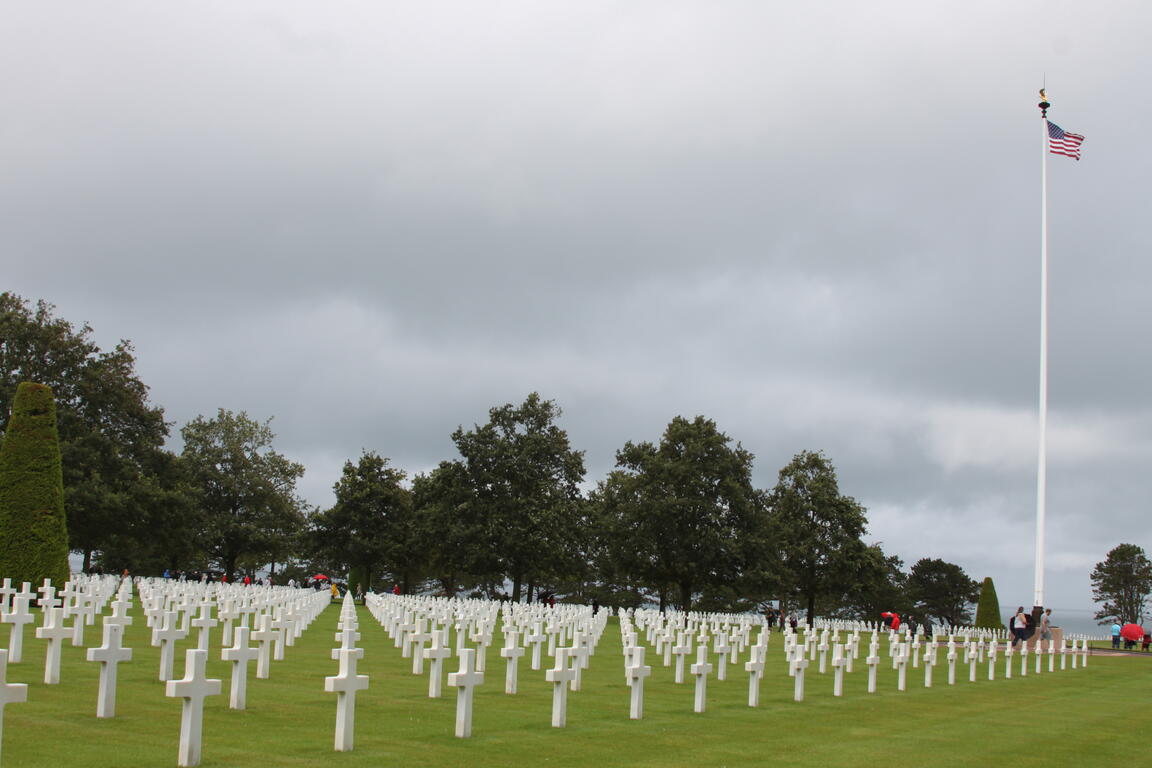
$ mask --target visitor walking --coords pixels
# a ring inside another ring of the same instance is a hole
[[[1120,649],[1121,629],[1121,625],[1115,620],[1111,627],[1112,648],[1116,649]]]

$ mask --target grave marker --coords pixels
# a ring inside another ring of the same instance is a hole
[[[637,646],[633,651],[631,657],[631,664],[628,668],[629,681],[631,688],[630,713],[630,719],[641,719],[643,715],[644,681],[651,673],[651,667],[644,664],[645,658],[645,647]]]
[[[251,631],[247,626],[234,627],[233,634],[233,643],[232,647],[221,649],[221,659],[232,663],[229,708],[239,710],[246,709],[247,664],[258,657],[259,652],[258,648],[248,645]]]
[[[690,670],[695,678],[694,712],[700,713],[705,712],[707,679],[713,668],[712,664],[708,663],[708,650],[706,642],[698,646],[696,663],[691,665]]]
[[[45,657],[44,683],[48,685],[54,685],[59,683],[60,666],[63,640],[72,637],[72,630],[63,623],[63,608],[59,607],[47,608],[44,626],[37,628],[34,635],[39,639],[44,639],[48,641]]]
[[[556,649],[555,656],[555,667],[546,671],[546,680],[553,684],[552,726],[559,728],[565,727],[566,723],[567,695],[568,687],[567,683],[574,679],[576,671],[568,667],[568,660],[570,649],[561,647]]]
[[[476,649],[464,648],[457,653],[460,659],[460,667],[458,671],[449,673],[447,684],[458,689],[457,702],[456,725],[455,735],[460,738],[467,738],[471,736],[473,697],[475,687],[482,684],[484,677],[483,673],[475,669]]]
[[[353,747],[355,718],[355,697],[357,691],[366,689],[369,684],[369,676],[357,674],[357,662],[362,653],[362,649],[340,649],[339,654],[339,671],[337,675],[325,678],[325,691],[337,693],[337,712],[335,728],[334,747],[335,751],[351,751]]]
[[[221,694],[221,681],[217,679],[208,679],[205,672],[207,657],[207,651],[189,648],[186,652],[185,675],[182,680],[170,680],[166,682],[166,697],[183,698],[183,704],[178,759],[178,765],[182,768],[199,765],[201,757],[203,711],[204,699],[208,696]]]
[[[103,642],[101,647],[88,649],[86,657],[88,661],[97,661],[101,663],[98,691],[97,718],[110,718],[115,716],[115,708],[117,685],[117,671],[119,663],[132,660],[132,649],[121,647],[123,625],[105,620],[103,624]]]

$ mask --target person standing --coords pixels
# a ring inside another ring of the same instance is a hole
[[[1023,606],[1020,606],[1010,622],[1010,631],[1012,634],[1012,645],[1014,649],[1019,641],[1026,639],[1026,632],[1028,624],[1028,616],[1024,611]]]
[[[1040,628],[1042,642],[1050,644],[1052,639],[1050,618],[1051,614],[1051,608],[1047,608],[1041,617]]]
[[[1116,649],[1120,649],[1121,629],[1121,625],[1115,620],[1111,627],[1112,648]]]

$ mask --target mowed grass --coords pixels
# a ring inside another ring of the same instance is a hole
[[[358,695],[354,752],[333,752],[336,695],[324,692],[324,676],[336,674],[338,664],[329,657],[339,609],[333,604],[272,667],[270,679],[258,681],[250,664],[247,711],[228,710],[229,664],[220,661],[217,627],[208,672],[222,681],[222,695],[208,699],[204,715],[203,766],[269,768],[280,766],[730,766],[1013,765],[1114,765],[1144,753],[1152,717],[1148,695],[1152,674],[1149,659],[1091,657],[1088,668],[1036,675],[1019,676],[1019,659],[1014,659],[1014,678],[1003,680],[1004,660],[997,661],[997,680],[987,681],[987,664],[979,665],[977,683],[968,682],[968,666],[957,664],[957,685],[947,686],[947,665],[937,667],[933,689],[923,688],[923,669],[909,670],[907,692],[896,691],[896,674],[886,656],[880,667],[878,692],[867,694],[867,670],[862,657],[846,680],[843,698],[832,697],[832,676],[809,668],[805,702],[795,703],[779,635],[773,635],[758,709],[747,707],[748,677],[741,664],[729,668],[727,681],[709,680],[707,712],[693,713],[693,679],[674,685],[672,672],[649,650],[653,673],[647,682],[644,720],[630,721],[618,623],[612,619],[584,677],[582,691],[569,693],[568,727],[558,730],[550,726],[552,686],[522,658],[518,695],[503,694],[505,661],[490,647],[484,684],[476,693],[472,739],[454,737],[456,691],[445,686],[442,699],[427,698],[428,677],[411,675],[411,664],[363,608],[359,609],[364,657],[358,672],[370,675],[370,687]],[[60,685],[43,685],[44,644],[26,632],[24,662],[9,666],[8,682],[29,682],[29,701],[6,707],[0,767],[9,768],[141,768],[176,766],[181,710],[180,700],[167,698],[157,677],[159,658],[137,609],[125,642],[135,657],[120,667],[116,718],[95,718],[99,664],[84,660],[85,649],[65,646]],[[191,636],[179,649],[174,675],[182,677],[184,649],[195,645]],[[88,646],[98,645],[100,624],[86,631]]]

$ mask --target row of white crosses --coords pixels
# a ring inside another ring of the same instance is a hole
[[[454,631],[455,651],[461,667],[448,675],[448,686],[457,688],[456,736],[465,738],[471,735],[473,693],[483,681],[488,647],[492,645],[498,620],[504,637],[498,655],[505,660],[504,689],[509,696],[518,693],[520,660],[526,656],[533,672],[543,669],[543,656],[554,657],[554,667],[545,670],[545,679],[553,685],[552,723],[556,727],[565,727],[568,691],[580,691],[583,674],[607,623],[607,612],[594,613],[587,606],[499,603],[488,601],[369,594],[365,603],[405,658],[412,658],[412,674],[423,674],[425,661],[429,662],[429,697],[441,696],[442,663],[454,653],[448,641]]]
[[[923,651],[925,683],[930,688],[941,640],[925,637],[921,627],[914,633],[905,627],[901,632],[853,622],[822,622],[799,633],[785,628],[783,647],[789,673],[794,679],[794,699],[803,701],[806,672],[810,663],[818,662],[818,673],[825,674],[832,667],[834,697],[843,695],[844,674],[852,672],[854,660],[859,658],[862,631],[873,633],[866,657],[869,692],[875,692],[882,636],[889,638],[887,651],[896,674],[896,689],[906,690],[908,668],[918,668]],[[674,682],[684,683],[686,666],[696,640],[696,662],[686,668],[696,680],[694,708],[698,713],[705,709],[707,676],[715,669],[720,680],[729,661],[735,662],[741,642],[756,619],[694,614],[670,614],[666,616],[642,611],[620,613],[627,680],[633,685],[633,659],[643,654],[631,618],[641,626],[658,654],[663,650],[665,667],[674,663]],[[957,662],[969,665],[969,681],[977,680],[977,665],[989,657],[988,679],[994,679],[994,667],[999,640],[996,632],[980,630],[965,634],[958,645],[956,636],[949,634],[944,659],[948,665],[949,684],[955,684]],[[1087,640],[1071,646],[1048,643],[1047,654],[1041,654],[1040,640],[1032,647],[1036,673],[1042,671],[1042,655],[1047,655],[1049,672],[1055,670],[1055,656],[1060,653],[1062,670],[1069,655],[1075,668],[1078,653],[1086,663]],[[765,645],[752,645],[745,668],[749,673],[749,706],[758,706],[758,681],[763,672]],[[715,667],[707,661],[706,642],[711,631],[714,651],[718,654]],[[1013,650],[1007,643],[1006,676],[1011,676]],[[1027,674],[1026,645],[1020,663],[1021,674]],[[642,712],[642,702],[633,706],[633,712]],[[840,633],[848,633],[842,643]],[[633,690],[634,703],[639,692]],[[731,657],[723,653],[731,649]]]
[[[166,695],[184,699],[179,755],[179,766],[198,765],[200,756],[203,697],[219,693],[220,681],[205,679],[211,632],[220,622],[211,615],[219,600],[222,614],[232,611],[231,620],[240,619],[240,625],[234,628],[228,620],[224,628],[223,659],[233,663],[231,709],[244,709],[248,661],[258,660],[257,676],[268,676],[268,660],[293,642],[331,599],[327,592],[232,585],[219,586],[141,579],[135,581],[145,602],[152,607],[144,612],[153,628],[153,644],[161,647],[160,679],[167,682]],[[95,716],[103,718],[115,717],[118,664],[131,660],[133,650],[122,646],[125,627],[131,624],[132,582],[126,579],[78,575],[58,590],[48,579],[34,592],[26,581],[18,591],[7,578],[0,585],[0,623],[12,624],[8,650],[0,649],[0,730],[2,735],[3,704],[26,700],[27,686],[5,683],[7,662],[18,663],[23,652],[23,626],[36,623],[30,604],[36,598],[42,622],[35,630],[35,638],[46,641],[44,684],[58,684],[63,642],[84,645],[84,628],[102,614],[102,645],[87,650],[87,660],[101,663]],[[186,652],[185,678],[169,681],[176,642],[195,630],[197,647]],[[247,624],[249,616],[261,628],[250,635],[261,641],[260,648],[249,647],[250,630]],[[109,600],[114,598],[109,615],[103,615]]]

